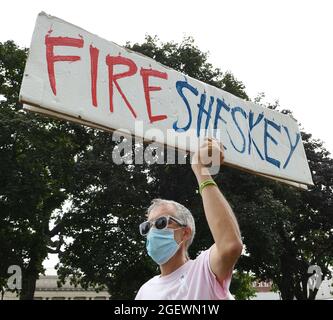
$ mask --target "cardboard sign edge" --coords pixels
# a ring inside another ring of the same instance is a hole
[[[60,120],[70,121],[70,122],[83,125],[97,129],[109,132],[113,132],[117,130],[109,127],[103,126],[90,121],[74,117],[63,113],[59,113],[49,109],[33,104],[24,101],[20,101],[23,103],[23,109],[32,112],[40,114],[44,116],[48,116]],[[307,185],[299,182],[285,179],[282,179],[279,177],[264,174],[246,169],[227,162],[223,163],[228,166],[248,173],[253,174],[273,180],[301,189],[306,190],[308,189]],[[163,144],[159,142],[143,139],[144,143],[154,142],[156,143]],[[119,131],[126,136],[131,136],[127,133],[117,129]],[[186,152],[190,152],[188,151],[177,147],[175,148]]]

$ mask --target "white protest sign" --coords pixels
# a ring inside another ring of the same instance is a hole
[[[184,150],[195,151],[198,145],[197,140],[212,132],[225,145],[225,163],[255,173],[299,186],[313,184],[298,126],[295,120],[291,117],[244,100],[222,90],[180,73],[144,56],[105,40],[82,29],[57,18],[41,13],[38,17],[33,35],[20,94],[20,101],[27,105],[26,109],[107,130],[124,130],[141,137]]]

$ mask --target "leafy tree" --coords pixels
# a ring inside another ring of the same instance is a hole
[[[308,291],[308,278],[313,274],[308,274],[309,265],[320,265],[324,277],[331,278],[329,267],[333,262],[333,246],[331,242],[333,231],[332,203],[333,181],[333,161],[323,146],[322,142],[312,139],[310,134],[302,132],[302,137],[308,161],[315,185],[307,191],[303,191],[275,182],[241,173],[229,171],[230,176],[223,179],[225,185],[238,216],[248,255],[243,256],[238,266],[242,269],[254,272],[257,278],[263,280],[273,280],[275,284],[280,290],[282,299],[314,299],[318,290]],[[277,108],[279,103],[275,103],[269,108]],[[231,182],[238,178],[237,186]],[[287,110],[282,110],[283,113],[291,113]],[[248,190],[253,190],[249,195]]]
[[[80,283],[84,287],[93,286],[98,290],[103,286],[107,287],[113,298],[133,298],[141,284],[159,271],[145,253],[144,241],[138,232],[138,224],[145,218],[144,213],[152,198],[159,197],[176,200],[187,206],[193,213],[197,227],[196,239],[190,249],[190,256],[194,258],[200,251],[208,248],[213,242],[204,213],[196,182],[191,170],[187,156],[185,165],[164,164],[116,165],[112,160],[112,152],[119,142],[113,141],[110,134],[60,121],[51,120],[24,112],[17,99],[27,51],[19,48],[12,41],[0,45],[0,182],[0,287],[6,284],[8,265],[16,264],[22,266],[24,283],[20,298],[25,299],[33,297],[35,283],[39,273],[43,272],[42,262],[49,252],[59,252],[60,262],[58,269],[61,280],[70,275],[75,284]],[[237,266],[238,272],[232,285],[237,297],[250,297],[248,272],[253,273],[258,280],[272,280],[279,289],[283,299],[314,299],[316,291],[308,293],[306,286],[309,275],[307,269],[309,265],[318,264],[322,269],[324,276],[329,276],[328,268],[332,263],[332,234],[333,230],[332,213],[332,160],[320,141],[313,140],[310,134],[303,132],[302,137],[315,184],[309,191],[303,191],[224,166],[215,179],[233,207],[239,221],[247,254],[243,256]],[[229,72],[223,73],[208,62],[208,55],[197,48],[192,38],[186,38],[179,44],[171,42],[161,43],[155,38],[148,36],[143,44],[127,44],[127,46],[181,72],[248,100],[244,85]],[[136,145],[133,150],[138,151],[143,145]],[[50,230],[50,220],[55,227]],[[268,107],[277,108],[277,104]],[[63,205],[67,201],[67,210]]]
[[[144,218],[144,212],[153,198],[160,197],[177,201],[187,206],[193,213],[197,226],[197,239],[190,248],[190,254],[193,258],[202,250],[207,249],[213,242],[204,213],[201,200],[197,192],[197,185],[187,157],[185,165],[161,164],[126,166],[118,166],[113,163],[111,154],[114,146],[108,134],[99,133],[91,149],[84,153],[78,161],[78,167],[84,167],[83,172],[77,176],[86,175],[87,182],[77,184],[80,193],[73,194],[73,210],[67,214],[68,222],[68,236],[73,236],[73,242],[68,244],[60,256],[59,272],[64,282],[65,277],[75,275],[75,281],[86,286],[95,286],[106,285],[113,298],[133,298],[141,285],[158,271],[156,267],[147,256],[144,245],[144,239],[138,234],[138,225]],[[231,92],[247,98],[243,84],[239,82],[229,73],[224,74],[218,69],[214,69],[211,64],[207,62],[207,54],[202,52],[195,46],[192,38],[185,38],[182,43],[178,44],[170,42],[159,44],[158,39],[147,36],[145,43],[131,45],[128,42],[127,47],[150,57],[166,65],[191,76],[219,87],[227,88]],[[95,193],[88,189],[90,185],[94,186]],[[118,230],[109,234],[106,230]],[[117,223],[108,225],[110,220],[114,223],[116,218]],[[88,223],[82,225],[86,218]]]
[[[157,36],[154,37],[147,35],[144,43],[140,44],[136,43],[132,45],[129,43],[126,44],[127,48],[143,54],[151,58],[182,73],[231,93],[243,99],[248,100],[249,99],[245,91],[245,87],[243,83],[235,78],[231,72],[227,72],[223,73],[219,68],[214,68],[212,64],[208,62],[208,53],[203,52],[196,46],[193,37],[185,37],[181,43],[167,42],[166,43],[160,42]]]
[[[235,299],[240,300],[247,300],[251,298],[256,296],[256,290],[253,285],[254,281],[256,280],[254,276],[246,272],[241,272],[237,271],[239,272],[234,273],[232,279],[232,281],[230,287],[230,292],[234,295]]]
[[[331,218],[328,213],[331,207],[331,186],[330,159],[325,151],[303,134],[305,146],[316,183],[315,187],[307,193],[282,184],[225,167],[221,171],[215,178],[221,188],[233,206],[240,223],[247,252],[238,265],[240,272],[232,286],[238,286],[237,297],[249,297],[248,279],[242,272],[253,272],[259,280],[273,280],[281,292],[283,299],[304,298],[305,290],[304,283],[308,278],[307,267],[315,262],[321,265],[325,275],[332,256],[327,248],[332,226]],[[127,209],[131,213],[127,219],[111,205],[105,205],[105,199],[95,198],[89,200],[90,205],[99,209],[105,208],[117,216],[123,224],[123,231],[118,231],[125,236],[123,241],[136,252],[136,269],[131,267],[135,264],[120,259],[119,269],[124,272],[120,275],[116,273],[113,266],[105,263],[102,258],[97,260],[96,257],[105,257],[104,248],[90,241],[95,230],[88,227],[88,235],[83,243],[79,237],[74,240],[77,258],[81,256],[80,248],[87,248],[92,254],[74,265],[72,257],[74,245],[69,246],[62,255],[60,271],[63,277],[74,274],[79,270],[83,270],[88,266],[93,272],[88,274],[84,271],[80,275],[86,284],[106,284],[113,297],[132,298],[141,283],[153,276],[157,271],[146,258],[143,240],[133,238],[130,244],[125,235],[133,236],[139,222],[135,217],[143,218],[142,212],[149,204],[150,199],[160,197],[181,202],[192,211],[197,225],[196,239],[190,249],[190,254],[193,258],[202,250],[207,249],[213,242],[205,217],[200,197],[196,191],[197,187],[187,159],[185,165],[151,165],[147,167],[148,179],[137,179],[137,185],[133,187],[130,203],[140,203],[140,214]],[[129,48],[153,58],[162,63],[179,71],[228,91],[244,99],[248,99],[242,83],[238,81],[229,73],[224,74],[207,62],[207,54],[200,51],[194,44],[193,39],[186,37],[180,45],[172,42],[160,44],[157,38],[147,37],[144,44],[126,44]],[[120,248],[120,242],[105,239],[104,243],[112,244],[109,250],[116,256],[124,256],[124,246]],[[104,221],[95,214],[88,214],[95,217],[91,224],[103,228]],[[110,164],[102,164],[99,159],[107,159],[107,154],[102,157],[98,155],[94,161],[99,161],[99,165],[110,167],[106,172],[114,172]],[[143,275],[136,278],[135,285],[131,286],[126,279],[134,273]],[[317,183],[317,174],[326,184],[325,193],[322,192],[322,182]],[[109,184],[103,185],[102,190],[114,189],[110,180]],[[318,229],[312,222],[314,215],[318,221]],[[136,166],[137,174],[139,178],[143,169]],[[129,204],[125,199],[120,202],[123,208]],[[326,166],[313,169],[324,160]],[[136,198],[144,189],[141,201]],[[320,225],[326,224],[323,232],[320,233]],[[278,108],[278,102],[267,107]],[[80,211],[86,209],[76,203]],[[111,252],[107,260],[113,259]],[[314,291],[308,298],[314,298]],[[103,274],[111,274],[108,279]],[[113,193],[106,199],[112,199]],[[132,255],[126,259],[134,259]],[[298,237],[294,239],[296,232]]]
[[[8,275],[7,270],[10,265],[19,265],[22,269],[22,289],[20,293],[20,299],[29,299],[33,298],[36,280],[43,271],[42,263],[49,252],[58,252],[61,244],[61,239],[54,239],[58,229],[49,229],[49,224],[55,209],[61,210],[62,205],[68,197],[68,191],[73,187],[72,172],[75,161],[75,156],[82,151],[89,140],[86,136],[85,130],[82,126],[70,125],[65,122],[54,121],[26,113],[18,101],[18,95],[26,58],[27,50],[18,47],[11,41],[0,43],[0,159],[0,215],[0,284],[5,285]]]
[[[148,258],[142,254],[143,240],[138,231],[138,225],[144,217],[145,208],[149,200],[147,185],[148,176],[142,165],[118,165],[113,162],[112,153],[116,144],[109,133],[97,132],[90,148],[81,154],[77,161],[75,176],[77,189],[72,193],[72,206],[62,218],[66,235],[73,240],[66,244],[59,256],[60,260],[59,273],[63,282],[67,276],[72,276],[72,282],[81,284],[84,288],[91,287],[100,288],[105,285],[114,299],[132,298],[135,291],[143,280],[148,278],[157,269]]]

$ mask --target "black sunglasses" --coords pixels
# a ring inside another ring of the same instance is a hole
[[[170,220],[174,221],[175,222],[180,226],[182,227],[186,227],[187,225],[183,223],[179,220],[172,216],[162,216],[153,221],[146,221],[140,224],[139,226],[140,234],[144,236],[146,236],[153,225],[155,228],[161,230],[166,229],[170,222]]]

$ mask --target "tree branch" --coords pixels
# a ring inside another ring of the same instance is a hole
[[[55,249],[51,247],[49,246],[47,246],[48,253],[60,253],[60,249],[62,244],[64,243],[63,238],[64,237],[60,236],[58,241],[52,242],[51,240],[50,242],[51,246],[53,246],[52,245],[56,247]]]
[[[51,238],[56,235],[61,231],[62,231],[63,227],[64,227],[64,223],[62,221],[60,222],[51,230],[49,230],[48,234]]]

